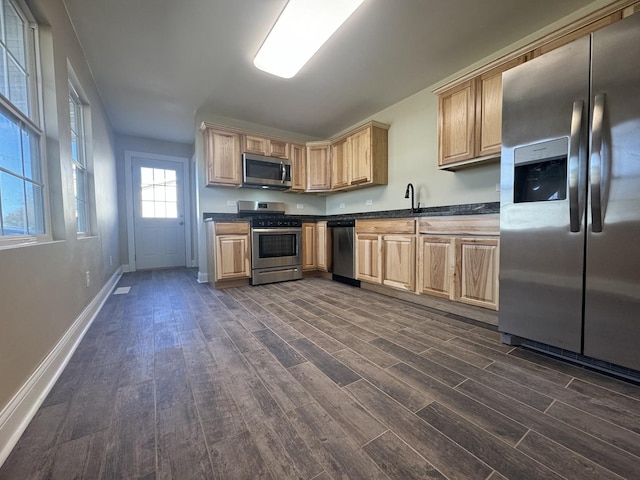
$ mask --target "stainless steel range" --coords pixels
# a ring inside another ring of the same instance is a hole
[[[301,222],[300,218],[290,218],[285,216],[285,204],[281,202],[268,202],[238,201],[238,214],[243,215],[249,215],[251,227],[251,242],[252,258],[251,263],[252,273],[251,284],[255,285],[301,279],[302,271],[301,237],[302,233]]]

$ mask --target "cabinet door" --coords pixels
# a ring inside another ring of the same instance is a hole
[[[331,174],[331,182],[332,190],[348,187],[349,183],[349,171],[351,159],[350,150],[350,143],[348,138],[331,145],[331,163],[332,167]]]
[[[247,134],[243,136],[243,151],[262,155],[269,155],[269,140],[263,137]]]
[[[316,226],[317,254],[316,261],[318,270],[325,271],[325,272],[329,270],[331,263],[331,238],[328,236],[327,221],[319,221]]]
[[[248,278],[251,276],[250,257],[250,235],[216,235],[215,252],[216,263],[215,266],[215,280],[218,281],[239,278]]]
[[[477,82],[475,136],[476,143],[475,148],[475,156],[480,157],[490,155],[499,155],[501,150],[502,108],[502,73],[524,62],[524,56],[515,59],[480,75]]]
[[[286,141],[282,141],[273,139],[269,139],[269,155],[273,157],[284,158],[289,158],[289,145]]]
[[[475,133],[475,99],[476,93],[475,78],[457,86],[439,95],[438,122],[438,163],[440,167],[448,164],[470,159],[474,157]]]
[[[619,11],[595,21],[543,45],[533,51],[533,56],[534,58],[554,50],[575,40],[586,36],[595,31],[619,21],[624,16],[624,11]]]
[[[352,185],[371,182],[373,174],[372,169],[371,134],[371,128],[367,128],[350,136],[351,146],[351,177],[350,182]]]
[[[307,191],[330,191],[331,186],[330,144],[324,145],[315,145],[307,147]]]
[[[240,137],[238,134],[219,131],[207,128],[203,131],[207,181],[207,185],[228,185],[239,186],[241,183],[241,170]]]
[[[415,244],[416,240],[414,236],[398,235],[384,235],[382,238],[382,253],[384,260],[382,274],[382,284],[411,291],[415,291]]]
[[[316,223],[302,223],[302,270],[313,270],[317,269],[317,257]]]
[[[456,241],[456,266],[455,299],[461,302],[492,309],[497,310],[498,302],[499,245],[499,239],[459,238]]]
[[[356,271],[357,279],[370,282],[381,283],[381,273],[382,269],[381,260],[381,243],[378,235],[364,234],[356,234]]]
[[[290,158],[292,165],[292,190],[298,191],[302,191],[306,190],[306,147],[298,144],[290,144]]]
[[[418,292],[424,294],[432,295],[445,298],[453,298],[453,293],[455,266],[455,248],[452,239],[446,237],[420,236],[418,240],[418,261],[417,265],[418,281]]]

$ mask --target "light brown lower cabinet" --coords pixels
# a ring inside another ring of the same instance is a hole
[[[248,278],[251,276],[250,263],[250,240],[248,235],[224,235],[216,237],[216,281],[239,278]]]
[[[209,253],[209,278],[217,282],[222,282],[230,280],[247,279],[251,277],[251,251],[250,228],[248,222],[208,222],[207,233],[210,242]]]
[[[416,240],[415,235],[382,235],[382,254],[383,258],[382,277],[382,284],[404,290],[415,291],[415,264],[416,260],[415,251]]]
[[[331,264],[331,240],[327,226],[327,221],[319,221],[316,225],[316,232],[317,254],[316,259],[317,269],[325,272],[329,271]]]
[[[316,227],[316,223],[312,223],[302,223],[302,267],[303,271],[316,270],[317,268],[317,250]]]
[[[499,239],[495,238],[469,238],[455,238],[456,263],[455,288],[455,300],[463,303],[498,310]]]
[[[418,286],[417,293],[426,294],[446,298],[453,298],[455,267],[455,250],[454,239],[450,237],[431,236],[421,235],[418,239],[418,261],[417,266]]]
[[[361,233],[356,235],[356,277],[360,280],[381,283],[382,279],[381,275],[382,269],[381,259],[382,261],[380,236],[376,234]]]

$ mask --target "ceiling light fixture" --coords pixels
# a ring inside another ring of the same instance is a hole
[[[261,70],[285,78],[292,78],[307,62],[326,41],[365,0],[290,0],[286,6],[254,59],[254,65]]]

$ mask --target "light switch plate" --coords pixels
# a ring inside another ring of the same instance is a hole
[[[340,209],[344,209],[346,206],[344,202],[342,203],[340,203],[339,206]]]
[[[368,206],[373,205],[373,201],[371,199],[367,199],[369,200],[366,200],[365,204]]]
[[[304,207],[305,206],[301,203],[297,203],[297,209],[303,209]]]

